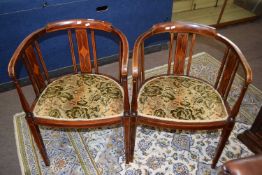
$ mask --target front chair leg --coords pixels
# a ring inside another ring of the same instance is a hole
[[[131,161],[129,160],[130,154],[130,138],[129,140],[130,136],[130,117],[128,116],[124,116],[123,120],[124,132],[124,140],[125,150],[125,154],[126,164],[127,164]]]
[[[50,165],[50,161],[49,161],[48,157],[43,141],[39,128],[34,122],[32,117],[26,117],[26,119],[32,134],[35,142],[38,148],[43,159],[46,166],[49,166]]]
[[[216,151],[215,155],[212,161],[211,167],[212,169],[216,168],[216,165],[221,155],[227,141],[229,137],[232,130],[233,130],[234,124],[229,124],[229,125],[222,129],[221,137],[220,138]]]
[[[136,116],[132,116],[130,120],[130,144],[131,142],[130,147],[130,162],[133,162],[134,156],[135,143],[136,137],[136,130],[137,126],[136,121]]]

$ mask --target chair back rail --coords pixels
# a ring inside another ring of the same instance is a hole
[[[235,116],[238,111],[243,97],[248,85],[252,80],[252,74],[251,69],[246,60],[246,59],[240,50],[235,44],[225,37],[216,32],[215,28],[203,25],[183,22],[178,21],[176,22],[170,22],[157,24],[143,34],[139,36],[135,43],[134,50],[132,66],[133,78],[133,94],[132,105],[133,107],[132,112],[136,112],[137,108],[136,100],[137,98],[137,92],[139,88],[144,82],[144,41],[154,35],[159,34],[165,33],[169,33],[169,48],[168,63],[167,74],[170,75],[172,71],[174,75],[190,75],[190,67],[191,69],[193,51],[196,44],[196,38],[198,35],[207,37],[217,41],[221,43],[226,46],[225,52],[217,76],[216,81],[214,86],[221,95],[224,100],[227,100],[228,95],[237,71],[240,65],[244,68],[245,76],[245,81],[238,99],[232,109]],[[187,66],[184,65],[186,64],[187,52],[188,54]],[[176,40],[176,44],[174,47],[174,40]],[[172,63],[173,65],[173,71],[172,68]]]
[[[46,25],[46,27],[40,29],[32,33],[25,38],[18,47],[14,53],[9,63],[8,67],[8,71],[9,75],[13,80],[17,89],[19,89],[18,91],[20,99],[26,105],[22,105],[25,111],[30,111],[30,107],[28,107],[28,104],[16,77],[15,69],[17,62],[21,59],[26,69],[32,84],[36,97],[37,98],[45,88],[50,81],[48,70],[43,57],[38,41],[42,36],[46,34],[63,30],[67,32],[68,37],[69,47],[71,54],[72,62],[74,73],[76,73],[79,71],[82,73],[99,73],[97,55],[96,43],[95,34],[95,30],[98,30],[111,33],[118,37],[119,41],[119,82],[123,82],[122,85],[127,88],[127,81],[123,81],[123,79],[127,79],[128,50],[128,43],[127,39],[123,33],[119,30],[115,28],[108,22],[100,21],[89,19],[72,19],[74,20],[61,21],[50,23]],[[80,63],[80,70],[78,70],[75,49],[73,39],[73,34],[75,34],[79,63]],[[93,59],[93,64],[92,66],[91,55]],[[126,107],[129,106],[127,103]]]

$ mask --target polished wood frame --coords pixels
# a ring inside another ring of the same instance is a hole
[[[129,160],[133,162],[134,149],[135,145],[136,129],[137,125],[141,124],[166,128],[176,129],[197,130],[212,130],[221,128],[222,130],[221,136],[217,148],[215,156],[213,159],[211,167],[215,168],[217,162],[221,154],[235,123],[235,119],[239,111],[240,106],[248,86],[252,80],[252,71],[244,56],[238,47],[231,41],[217,32],[215,28],[199,24],[182,22],[176,21],[178,22],[169,22],[157,24],[141,35],[137,39],[134,46],[132,67],[133,87],[131,107],[131,114],[132,116],[130,121],[131,133],[130,144],[131,142],[130,151],[130,156]],[[186,122],[174,122],[158,119],[140,116],[138,115],[137,110],[138,106],[137,101],[138,94],[141,87],[147,80],[145,80],[144,59],[144,41],[154,35],[166,33],[170,35],[168,65],[167,75],[173,74],[176,75],[183,75],[190,76],[190,70],[193,52],[196,42],[196,38],[198,35],[210,38],[219,42],[226,47],[225,51],[217,77],[215,85],[213,86],[219,93],[225,102],[229,116],[226,120],[221,121],[199,122],[190,121]],[[226,101],[237,70],[240,65],[244,68],[244,82],[241,91],[237,100],[233,107],[231,108]],[[185,57],[186,59],[188,49],[189,49],[188,62],[185,73],[184,74]],[[175,40],[176,38],[176,48],[173,49]],[[172,56],[175,49],[174,60],[173,60]],[[174,61],[173,72],[171,65]]]
[[[45,165],[49,166],[50,162],[43,142],[39,128],[39,125],[51,126],[51,127],[74,128],[90,128],[99,127],[118,124],[122,124],[124,127],[125,153],[127,164],[129,161],[129,146],[130,130],[129,125],[130,121],[130,108],[129,103],[127,77],[128,73],[127,71],[129,52],[128,42],[126,36],[118,29],[107,22],[89,19],[74,19],[72,20],[60,21],[47,24],[46,26],[32,33],[24,39],[15,51],[8,65],[8,72],[16,87],[20,100],[23,109],[26,114],[26,120],[36,143],[43,158]],[[48,70],[44,61],[38,41],[44,35],[62,30],[67,31],[69,44],[72,58],[73,70],[72,74],[83,73],[92,73],[99,74],[96,46],[95,33],[97,30],[109,33],[117,37],[119,41],[119,80],[115,80],[123,87],[124,93],[124,115],[111,118],[86,120],[69,120],[56,120],[37,117],[34,116],[33,111],[35,105],[40,95],[47,86],[47,85],[53,81],[49,78]],[[30,105],[24,94],[17,78],[15,68],[19,60],[22,60],[25,66],[32,84],[36,97],[33,103]],[[78,57],[80,64],[80,69],[78,69],[76,62],[76,57],[74,43],[72,37],[74,31],[77,45]],[[90,51],[92,48],[93,66],[92,64]],[[91,37],[91,43],[90,45],[88,37]]]

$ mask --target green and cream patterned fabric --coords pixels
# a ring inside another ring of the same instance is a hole
[[[39,99],[35,107],[33,112],[36,117],[56,119],[76,120],[97,119],[107,118],[117,116],[123,115],[123,99],[124,95],[122,87],[118,83],[111,79],[107,77],[102,75],[90,74],[76,74],[74,75],[68,75],[60,78],[54,81],[44,90]]]
[[[144,84],[140,90],[138,97],[138,116],[151,117],[161,119],[174,121],[195,122],[201,122],[212,121],[225,120],[228,115],[223,101],[221,97],[217,91],[210,85],[200,80],[189,77],[183,76],[163,76],[154,78]]]

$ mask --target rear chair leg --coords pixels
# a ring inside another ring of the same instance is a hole
[[[130,162],[133,162],[134,156],[135,143],[136,135],[136,130],[137,126],[136,121],[136,117],[134,116],[132,116],[130,120],[130,133],[131,131],[130,136],[130,144],[131,142],[130,149]]]
[[[27,116],[26,119],[32,134],[36,144],[44,161],[45,165],[48,166],[50,165],[50,161],[49,161],[47,153],[43,142],[41,134],[39,128],[34,122],[32,116]]]
[[[212,161],[211,167],[212,169],[216,168],[216,165],[221,155],[226,143],[227,142],[231,132],[233,130],[234,124],[235,123],[231,124],[233,123],[230,124],[224,128],[222,130],[221,136],[217,147],[215,155]]]
[[[124,132],[124,138],[125,152],[126,164],[127,164],[131,161],[129,160],[130,154],[130,138],[129,140],[130,136],[130,117],[128,116],[124,116],[123,120]]]

